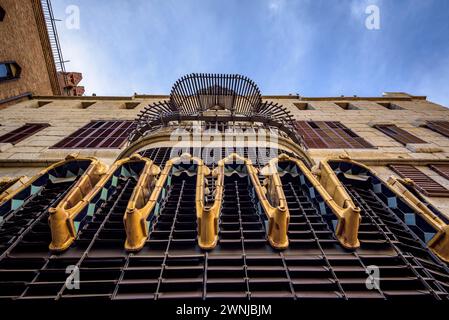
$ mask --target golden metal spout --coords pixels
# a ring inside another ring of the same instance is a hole
[[[129,251],[136,251],[141,250],[148,238],[148,224],[147,219],[153,211],[165,187],[174,165],[186,161],[192,161],[197,163],[200,167],[203,161],[186,153],[179,157],[173,158],[167,161],[156,182],[156,177],[160,170],[151,169],[145,170],[146,174],[142,175],[139,179],[138,184],[131,197],[126,210],[123,221],[126,233],[125,249]]]
[[[449,263],[449,226],[433,212],[419,199],[411,192],[406,187],[406,185],[414,186],[413,180],[407,179],[399,179],[392,176],[387,181],[387,187],[391,190],[419,215],[436,230],[436,234],[428,241],[427,245],[431,251],[441,259],[447,263]]]
[[[326,204],[338,219],[335,235],[343,247],[350,249],[354,249],[360,247],[360,242],[358,238],[358,232],[361,219],[360,212],[360,208],[356,207],[349,195],[348,195],[330,167],[328,168],[321,166],[321,177],[320,182],[305,165],[302,161],[282,153],[277,159],[273,159],[270,163],[274,165],[278,162],[293,162],[298,168],[307,178],[316,190],[321,196]]]
[[[118,168],[128,162],[134,162],[141,161],[145,162],[144,172],[149,167],[153,166],[152,161],[137,155],[118,161],[108,170],[107,166],[99,162],[91,165],[80,179],[57,206],[49,209],[50,214],[49,221],[51,230],[52,240],[49,246],[50,250],[55,251],[64,251],[72,244],[76,237],[76,230],[74,220],[78,215],[89,203],[92,199],[103,187],[112,176]]]

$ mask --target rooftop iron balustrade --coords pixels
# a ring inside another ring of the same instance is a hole
[[[109,170],[104,166],[92,168],[82,177],[57,206],[49,209],[50,214],[49,221],[51,229],[52,240],[49,246],[50,250],[55,251],[63,251],[70,247],[77,235],[78,231],[86,221],[86,217],[91,217],[102,202],[106,200],[108,194],[115,190],[119,176],[127,176],[131,175],[138,176],[145,168],[153,166],[152,161],[137,155],[116,162]]]
[[[296,143],[302,146],[302,139],[294,128],[294,118],[288,109],[276,103],[264,101],[257,86],[252,80],[240,75],[212,74],[191,74],[183,77],[175,83],[172,89],[169,100],[157,102],[143,109],[136,120],[136,126],[134,130],[129,136],[128,140],[132,143],[147,135],[173,123],[179,124],[183,121],[226,122],[234,123],[241,122],[259,123],[267,127],[276,127]]]

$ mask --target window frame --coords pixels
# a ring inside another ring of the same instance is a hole
[[[309,149],[375,149],[376,147],[339,121],[305,121],[299,120],[295,122],[296,129],[303,139],[304,145]]]
[[[6,12],[2,6],[0,6],[0,22],[3,22],[6,15]]]
[[[126,142],[129,135],[134,128],[135,124],[135,120],[92,120],[80,128],[79,128],[50,147],[50,149],[121,149]]]
[[[24,140],[32,136],[46,128],[51,126],[49,123],[26,123],[20,127],[15,129],[0,136],[0,143],[11,143],[13,146]]]
[[[1,60],[0,65],[4,65],[7,71],[7,75],[3,77],[0,74],[0,83],[3,82],[15,80],[19,79],[21,75],[22,69],[18,63],[14,61],[2,61]],[[13,67],[14,68],[16,69],[14,71]]]
[[[399,143],[405,146],[408,144],[425,144],[429,142],[427,142],[412,134],[406,130],[401,128],[394,124],[374,124],[373,127],[394,140]]]
[[[445,137],[449,138],[449,129],[447,129],[445,128],[449,128],[449,121],[433,120],[427,120],[425,124],[424,123],[424,127]],[[444,124],[442,128],[438,127],[442,124]]]
[[[420,170],[412,165],[394,165],[390,164],[389,167],[391,170],[403,178],[407,178],[412,180],[419,191],[426,196],[431,197],[449,197],[449,189],[439,183],[425,173]]]

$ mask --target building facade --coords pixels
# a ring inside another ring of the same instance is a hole
[[[28,98],[33,95],[62,95],[75,96],[84,94],[84,88],[78,85],[82,78],[81,73],[66,72],[60,47],[50,0],[28,0],[24,1],[2,0],[0,4],[0,36],[2,43],[0,50],[0,104],[4,106]]]
[[[425,97],[401,93],[386,93],[379,97],[334,97],[262,96],[256,84],[248,78],[237,75],[192,74],[179,79],[168,96],[136,95],[129,97],[69,97],[41,95],[8,106],[0,111],[0,174],[3,178],[0,213],[0,299],[56,299],[89,298],[107,299],[222,298],[346,299],[361,298],[414,298],[449,299],[449,109],[429,101]]]

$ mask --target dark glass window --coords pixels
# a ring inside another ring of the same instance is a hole
[[[408,144],[409,143],[426,143],[426,142],[419,138],[400,128],[395,125],[379,125],[381,124],[373,126],[377,129],[392,138],[404,145]]]
[[[9,80],[16,79],[20,77],[21,69],[19,65],[17,63],[13,62],[1,62],[0,65],[0,81],[4,81]]]
[[[6,13],[4,9],[0,6],[0,22],[3,21]]]
[[[23,140],[39,131],[40,131],[49,126],[49,124],[47,123],[28,123],[23,126],[10,132],[0,136],[0,143],[8,143],[15,144]]]
[[[84,148],[120,148],[125,142],[128,136],[134,128],[134,121],[129,120],[105,121],[99,120],[101,121],[92,121],[76,131],[53,146],[52,148],[69,148],[73,149]]]
[[[373,148],[375,147],[359,136],[340,122],[322,121],[297,121],[296,126],[297,130],[302,137],[307,148]]]

